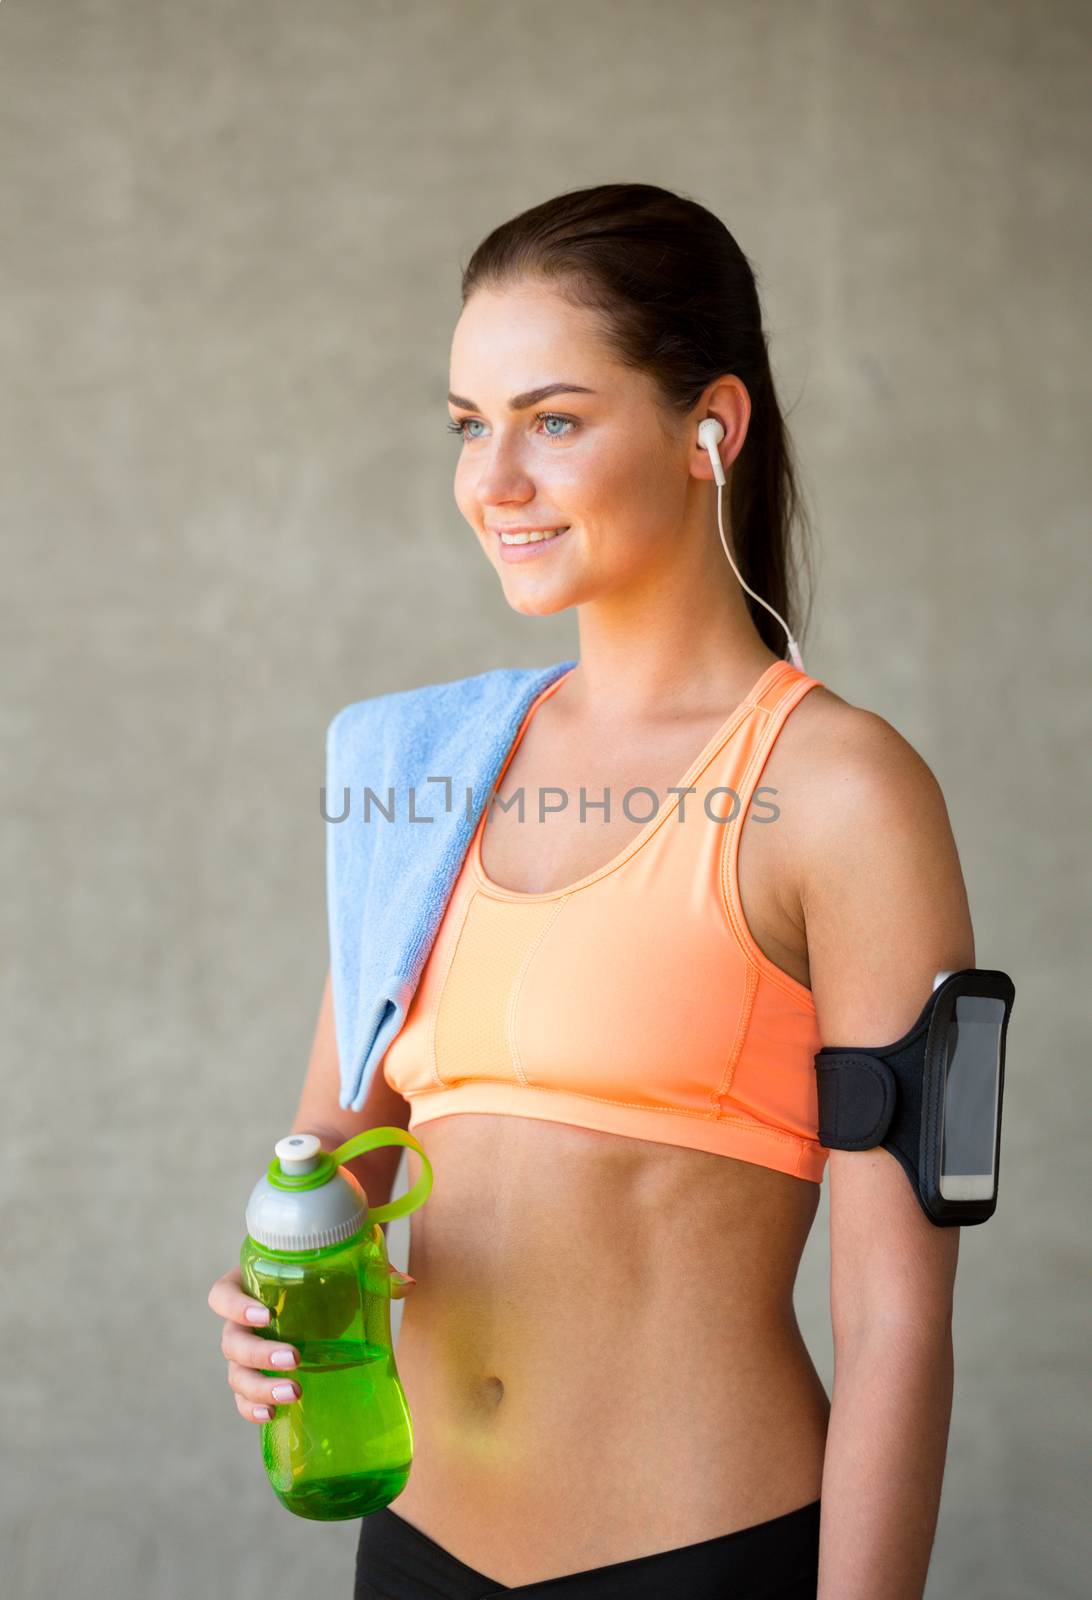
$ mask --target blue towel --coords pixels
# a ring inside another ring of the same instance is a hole
[[[382,695],[347,705],[332,718],[326,735],[326,867],[331,976],[340,1071],[340,1107],[360,1111],[380,1060],[401,1028],[475,828],[531,700],[577,662],[563,661],[541,669],[501,668],[456,680]],[[370,788],[370,816],[365,821],[365,790]]]

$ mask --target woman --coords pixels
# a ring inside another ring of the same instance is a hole
[[[899,1037],[921,1012],[935,973],[976,964],[966,894],[943,798],[927,765],[882,717],[850,704],[782,657],[795,614],[790,550],[797,495],[751,267],[722,223],[694,202],[651,185],[613,184],[561,195],[498,227],[470,258],[451,355],[451,426],[461,435],[454,496],[514,609],[533,618],[577,608],[580,659],[532,702],[501,773],[500,798],[562,790],[569,802],[533,822],[504,807],[485,808],[408,1014],[359,1113],[341,1111],[329,980],[295,1127],[319,1133],[328,1149],[368,1126],[411,1123],[434,1168],[433,1196],[414,1217],[397,1358],[416,1428],[413,1472],[398,1501],[360,1524],[357,1600],[419,1596],[820,1596],[822,1600],[919,1600],[938,1513],[952,1392],[951,1302],[960,1230],[931,1227],[889,1151],[827,1152],[818,1145],[813,1053],[824,1043],[872,1045]],[[829,1155],[835,1385],[829,1401],[794,1320],[792,1291]],[[236,1268],[211,1290],[239,1413],[260,1421],[285,1392],[262,1374],[270,1346],[251,1331]],[[389,1148],[352,1164],[372,1200],[387,1199],[400,1151]],[[698,425],[719,420],[724,515]],[[736,794],[738,821],[704,794]]]

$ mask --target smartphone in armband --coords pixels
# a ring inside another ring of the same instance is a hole
[[[825,1046],[815,1056],[819,1109],[818,1139],[825,1148],[854,1150],[884,1146],[900,1161],[926,1217],[937,1226],[975,1224],[989,1219],[997,1204],[1006,1035],[1015,995],[1012,979],[1001,970],[974,968],[936,974],[932,995],[912,1027],[891,1045],[875,1048]]]

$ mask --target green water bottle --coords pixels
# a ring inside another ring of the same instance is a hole
[[[412,1419],[396,1368],[390,1328],[390,1271],[381,1223],[409,1213],[425,1202],[432,1187],[432,1169],[419,1143],[402,1128],[378,1127],[356,1136],[329,1153],[314,1134],[294,1133],[276,1142],[274,1159],[249,1196],[240,1265],[245,1291],[269,1307],[270,1319],[260,1336],[291,1343],[300,1353],[294,1374],[301,1396],[260,1427],[263,1459],[271,1485],[282,1504],[297,1515],[316,1520],[340,1520],[370,1515],[396,1498],[408,1481],[413,1451]],[[370,1208],[363,1186],[341,1164],[369,1150],[394,1144],[410,1146],[421,1159],[422,1171],[413,1189],[387,1205]],[[270,1366],[265,1376],[281,1375]]]

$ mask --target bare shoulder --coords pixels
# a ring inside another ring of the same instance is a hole
[[[781,779],[797,802],[787,808],[786,847],[806,934],[812,986],[827,1035],[848,1043],[848,1035],[910,1022],[930,990],[934,971],[974,964],[973,933],[962,870],[945,800],[937,778],[919,751],[882,715],[848,702],[823,685],[810,690],[793,710],[774,749],[786,742]],[[861,973],[873,977],[872,1002],[862,1003]]]
[[[893,821],[899,813],[920,817],[923,810],[947,822],[947,810],[939,784],[930,767],[913,745],[883,715],[850,703],[823,684],[811,689],[793,710],[782,729],[767,771],[778,760],[777,775],[801,802],[792,807],[799,849],[820,849],[846,833],[846,825],[873,817],[877,824]]]

